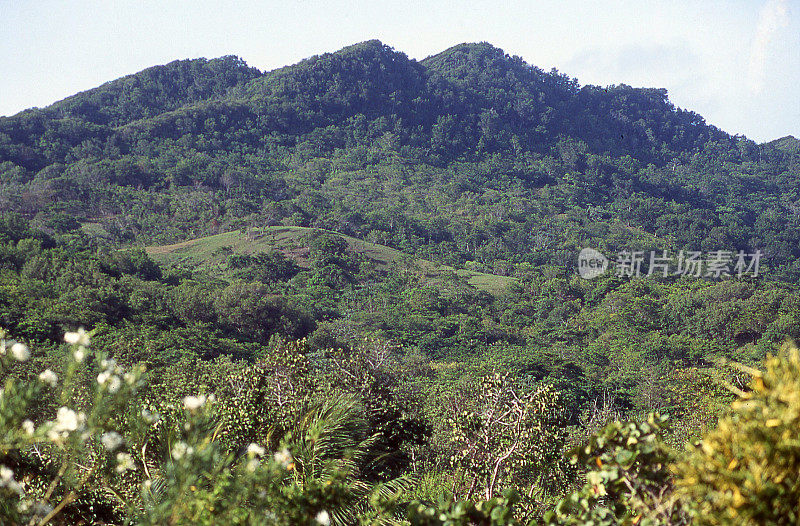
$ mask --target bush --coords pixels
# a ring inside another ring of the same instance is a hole
[[[9,377],[0,391],[0,524],[103,524],[242,525],[353,524],[363,516],[385,521],[400,511],[377,506],[379,502],[392,502],[407,487],[408,479],[395,479],[376,486],[359,478],[364,451],[375,439],[362,416],[363,409],[353,398],[333,397],[297,415],[298,423],[269,450],[270,439],[232,450],[220,436],[223,427],[214,395],[186,395],[180,407],[166,405],[134,412],[136,390],[142,386],[140,367],[126,373],[115,361],[98,354],[92,357],[89,335],[82,330],[64,335],[71,348],[63,376],[48,369],[30,380]],[[0,329],[0,373],[5,374],[31,355],[25,344],[6,339],[6,333]],[[53,412],[36,407],[44,399],[60,407]]]
[[[582,489],[566,497],[546,518],[547,525],[598,525],[636,524],[643,526],[686,524],[687,518],[672,490],[672,478],[668,465],[673,458],[672,451],[662,442],[662,435],[667,425],[667,417],[651,413],[643,422],[611,422],[584,445],[573,452],[571,460],[587,469],[586,482]]]
[[[800,442],[797,435],[800,428],[800,352],[793,344],[782,348],[781,357],[771,356],[764,361],[764,372],[747,368],[752,375],[749,391],[740,393],[716,428],[707,434],[701,442],[689,448],[689,454],[676,466],[679,487],[686,500],[692,503],[696,524],[725,525],[798,524],[800,517]]]

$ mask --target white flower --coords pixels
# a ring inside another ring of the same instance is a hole
[[[78,363],[82,363],[84,360],[86,356],[85,350],[83,348],[79,347],[74,351],[73,356],[74,360]]]
[[[58,381],[58,377],[54,372],[48,369],[39,374],[39,379],[46,384],[50,385],[51,387],[55,387]]]
[[[255,443],[250,443],[247,448],[247,454],[256,456],[261,457],[266,453],[264,448]]]
[[[176,460],[180,460],[184,455],[190,456],[194,453],[194,449],[186,444],[185,442],[177,442],[173,447],[171,453],[172,457]]]
[[[13,344],[11,348],[11,352],[15,359],[21,362],[25,361],[30,357],[30,353],[28,347],[24,344],[18,342]]]
[[[64,337],[64,341],[72,345],[89,346],[90,344],[90,339],[88,333],[81,327],[75,332],[69,332],[65,333]]]
[[[117,376],[112,376],[109,381],[108,384],[108,391],[113,394],[117,392],[120,388],[121,384],[121,379]]]
[[[145,422],[149,424],[153,424],[157,422],[161,419],[161,414],[157,411],[151,412],[146,409],[142,409],[141,415]]]
[[[279,463],[283,468],[287,468],[292,463],[293,459],[291,454],[288,449],[285,448],[280,451],[275,453],[274,456],[275,461]]]
[[[116,364],[117,365],[115,360],[110,358],[108,359],[103,359],[100,364],[102,368],[106,369],[107,370],[112,371],[116,368]]]
[[[185,409],[192,410],[192,411],[200,408],[205,404],[207,399],[203,394],[199,396],[188,396],[183,399]]]
[[[68,431],[66,432],[76,431],[82,424],[85,420],[85,416],[82,412],[78,413],[66,407],[62,407],[58,409],[55,425],[58,431]]]
[[[4,465],[0,465],[0,487],[6,487],[18,494],[22,495],[22,489],[18,482],[14,478],[14,474],[12,470]]]
[[[67,438],[71,432],[76,431],[84,425],[87,416],[82,412],[77,413],[66,407],[61,407],[57,412],[56,421],[48,423],[48,429],[47,433],[50,440],[54,442],[59,442]]]
[[[56,425],[60,430],[69,431],[73,431],[77,430],[79,423],[79,415],[74,411],[66,407],[60,407],[57,413]]]
[[[321,525],[325,526],[329,526],[330,524],[330,517],[327,511],[325,510],[321,510],[315,517],[316,522]]]
[[[117,462],[116,471],[119,473],[129,470],[135,469],[135,464],[134,466],[133,460],[130,454],[121,452],[116,455]]]
[[[108,371],[104,371],[100,373],[99,373],[97,377],[97,380],[98,384],[103,385],[108,381],[111,375]]]
[[[124,441],[121,435],[115,431],[109,431],[111,432],[104,433],[101,437],[101,441],[104,447],[109,451],[113,451],[120,447]]]
[[[32,435],[35,431],[35,427],[34,423],[30,420],[26,420],[22,422],[22,429],[28,434]]]

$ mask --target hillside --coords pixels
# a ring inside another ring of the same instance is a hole
[[[0,120],[0,237],[5,275],[1,321],[30,339],[53,342],[60,329],[82,323],[105,328],[110,338],[138,329],[152,332],[146,358],[164,365],[180,356],[207,356],[195,341],[215,341],[225,356],[250,356],[273,338],[309,337],[314,349],[349,345],[365,335],[377,335],[431,360],[472,360],[501,347],[535,359],[522,365],[528,376],[581,385],[568,393],[580,405],[591,392],[611,391],[628,410],[648,404],[647,386],[662,381],[647,376],[679,364],[703,367],[719,356],[757,360],[786,336],[796,336],[795,289],[800,271],[800,156],[789,137],[765,145],[722,132],[695,113],[674,107],[662,89],[584,86],[558,70],[546,72],[487,43],[460,44],[418,62],[378,41],[367,41],[262,74],[235,57],[172,62],[119,79],[52,105]],[[626,250],[665,254],[677,262],[679,251],[763,253],[760,276],[750,279],[702,275],[693,281],[675,274],[641,281],[611,274],[596,281],[581,280],[575,273],[576,254],[590,246],[611,257]],[[116,349],[118,355],[143,357],[139,349]]]
[[[218,277],[230,277],[230,270],[226,261],[231,254],[254,254],[276,251],[282,254],[302,268],[310,268],[308,243],[305,238],[323,233],[323,230],[298,227],[268,227],[244,233],[232,232],[190,240],[170,245],[154,246],[145,249],[155,262],[164,267],[180,267],[190,269],[196,274]],[[406,267],[424,277],[424,283],[436,284],[439,277],[444,273],[454,272],[468,283],[480,290],[496,295],[501,295],[515,278],[449,267],[414,257],[392,248],[341,235],[329,231],[325,232],[346,241],[349,253],[367,261],[380,271],[385,272],[391,267]]]
[[[545,72],[486,43],[458,45],[419,62],[374,40],[266,73],[257,72],[236,58],[176,62],[139,72],[47,107],[0,120],[0,207],[46,223],[62,212],[83,221],[103,222],[114,243],[166,244],[254,225],[281,225],[328,229],[459,268],[468,262],[491,274],[493,264],[565,264],[581,246],[599,245],[615,252],[634,242],[646,248],[764,250],[776,271],[796,275],[800,248],[798,152],[725,134],[694,113],[673,107],[663,89],[585,86],[557,71]]]
[[[787,522],[798,514],[797,451],[799,351],[785,341],[800,341],[800,151],[793,136],[762,144],[723,132],[691,111],[674,107],[664,89],[585,85],[557,70],[546,72],[487,43],[460,44],[418,62],[377,41],[368,41],[264,73],[233,57],[172,62],[123,77],[50,106],[0,119],[0,503],[0,524],[334,524],[491,524],[754,524]],[[593,277],[577,271],[582,248],[596,249],[615,269]]]

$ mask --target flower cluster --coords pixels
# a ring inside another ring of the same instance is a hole
[[[105,432],[101,437],[101,442],[105,448],[109,451],[114,451],[120,447],[124,442],[123,438],[120,434],[115,431]]]
[[[0,464],[0,524],[39,523],[55,511],[63,509],[68,502],[50,502],[51,494],[40,494],[37,489],[42,483],[68,495],[72,492],[90,490],[96,479],[89,475],[107,470],[107,474],[117,474],[136,469],[133,457],[123,450],[127,440],[115,429],[112,420],[119,414],[117,408],[125,406],[140,377],[140,367],[126,373],[113,359],[97,358],[100,371],[96,384],[76,389],[81,367],[88,355],[91,342],[89,333],[82,329],[64,334],[64,340],[71,348],[73,359],[60,374],[49,368],[43,369],[33,382],[18,381],[14,374],[5,382],[4,390],[9,402],[0,405],[0,449],[23,453],[33,447],[38,459],[44,462],[61,462],[58,477],[51,481],[38,481],[28,473],[21,472],[17,477],[10,467]],[[27,361],[31,355],[29,348],[24,343],[7,339],[7,333],[0,328],[0,369],[13,366],[15,362]],[[30,411],[43,398],[61,400],[53,417],[37,426],[35,414]],[[95,454],[94,445],[100,443],[112,456],[110,465],[106,456]],[[79,393],[87,387],[97,395],[89,397],[90,403]],[[15,505],[7,506],[3,499],[10,499]]]
[[[84,412],[77,412],[64,406],[57,410],[56,420],[47,424],[48,429],[47,434],[48,438],[53,442],[59,444],[64,442],[69,436],[72,433],[83,429],[86,422],[86,416]]]
[[[12,470],[4,465],[0,465],[0,488],[6,488],[15,493],[21,495],[23,492],[21,485],[14,479],[14,474]]]
[[[200,409],[206,405],[206,403],[214,403],[216,399],[214,395],[211,395],[207,397],[204,395],[200,395],[196,396],[186,396],[183,400],[184,405],[185,409],[191,411],[195,411]]]
[[[192,456],[194,453],[194,448],[186,444],[186,442],[180,441],[173,446],[171,451],[171,455],[174,460],[179,460],[187,456]]]
[[[112,394],[118,392],[122,384],[121,376],[124,372],[122,368],[117,365],[115,360],[111,359],[103,359],[100,364],[103,369],[103,371],[97,375],[97,383],[106,389]],[[132,384],[133,377],[130,376]]]
[[[81,327],[75,332],[69,332],[65,333],[64,337],[64,341],[72,345],[75,345],[83,347],[88,347],[90,344],[90,339],[89,334]]]
[[[127,453],[121,452],[116,454],[117,465],[115,469],[119,474],[128,470],[134,470],[135,467],[132,456]]]
[[[218,524],[247,518],[246,524],[313,524],[329,526],[339,512],[342,496],[353,484],[348,471],[309,475],[307,451],[296,440],[316,441],[307,432],[287,433],[276,452],[262,443],[245,442],[244,455],[237,454],[241,444],[232,445],[220,438],[219,415],[229,404],[229,394],[216,389],[220,402],[210,393],[196,393],[176,401],[174,391],[163,393],[150,388],[144,398],[134,397],[143,369],[137,365],[127,372],[114,360],[94,351],[89,367],[81,365],[89,358],[90,336],[83,328],[63,335],[73,359],[40,371],[31,381],[18,381],[19,375],[11,374],[0,392],[0,449],[25,460],[8,466],[0,464],[0,524],[60,524],[79,509],[83,513],[93,513],[92,495],[114,495],[114,512],[126,524],[153,526],[164,524]],[[24,343],[5,340],[6,333],[0,330],[0,370],[30,358],[30,351]],[[310,477],[310,486],[297,484],[298,477]],[[97,367],[97,376],[85,374],[90,367]]]
[[[89,333],[88,333],[81,327],[75,332],[67,332],[64,336],[64,341],[74,347],[73,352],[73,357],[76,363],[82,363],[86,357],[91,342]]]
[[[54,372],[47,368],[46,370],[39,374],[39,379],[44,383],[54,388],[56,387],[58,380],[58,376]]]
[[[285,469],[290,470],[293,465],[293,458],[291,452],[286,448],[284,448],[274,454],[274,459],[279,465]]]
[[[30,354],[29,348],[25,344],[11,340],[5,340],[6,335],[5,331],[0,330],[0,355],[10,354],[15,359],[20,362],[28,361]]]

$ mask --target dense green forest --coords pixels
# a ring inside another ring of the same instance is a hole
[[[558,71],[544,71],[485,43],[459,45],[418,62],[375,40],[265,73],[235,57],[176,61],[112,81],[54,104],[0,119],[0,502],[3,524],[794,524],[800,514],[797,489],[798,355],[788,341],[800,337],[800,141],[790,136],[763,145],[718,129],[693,112],[674,107],[664,89],[586,86]],[[579,277],[576,258],[584,246],[611,256],[625,251],[762,253],[759,276],[710,274]]]

